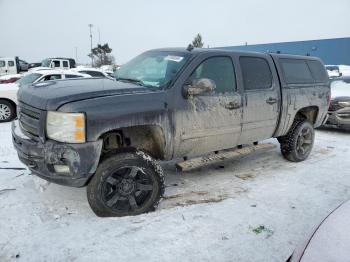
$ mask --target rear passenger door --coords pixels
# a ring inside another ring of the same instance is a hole
[[[280,90],[277,75],[271,58],[266,55],[257,56],[240,56],[239,59],[243,88],[243,109],[242,134],[239,140],[239,144],[243,144],[261,140],[272,137],[276,129],[280,108]]]
[[[65,69],[69,69],[70,68],[69,63],[69,61],[67,60],[62,60],[62,68]]]

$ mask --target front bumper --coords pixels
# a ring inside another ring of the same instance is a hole
[[[62,143],[51,140],[49,140],[44,143],[33,140],[26,136],[20,129],[18,120],[12,122],[12,133],[13,143],[20,159],[34,174],[48,181],[66,186],[81,187],[85,185],[89,179],[95,172],[98,165],[102,148],[102,140],[80,144],[72,144]],[[68,174],[55,172],[54,165],[65,165],[69,166],[70,171]]]
[[[349,129],[350,127],[350,109],[348,106],[347,108],[343,108],[336,111],[329,111],[328,114],[328,119],[326,123],[326,126],[333,126],[341,128]]]

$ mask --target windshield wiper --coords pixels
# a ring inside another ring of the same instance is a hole
[[[127,78],[116,78],[117,81],[124,81],[134,83],[139,85],[144,86],[144,85],[143,81],[137,79]]]

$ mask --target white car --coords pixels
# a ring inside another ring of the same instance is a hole
[[[69,71],[74,72],[76,72],[90,75],[92,77],[100,77],[114,79],[107,74],[107,73],[100,69],[93,68],[77,67],[79,68],[74,68],[69,70]]]
[[[57,80],[77,78],[86,78],[91,77],[90,75],[73,72],[66,70],[43,70],[32,73],[24,74],[22,78],[14,83],[8,84],[4,84],[0,85],[0,122],[6,122],[10,121],[16,117],[17,92],[20,86],[24,86],[29,84],[36,83],[44,81]]]

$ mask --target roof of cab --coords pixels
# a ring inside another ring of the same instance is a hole
[[[178,47],[174,47],[170,48],[162,48],[150,50],[148,51],[155,51],[174,52],[179,52],[196,54],[201,53],[214,53],[219,52],[230,53],[234,53],[255,54],[264,54],[262,53],[256,52],[240,51],[236,51],[224,49],[214,48],[194,48],[191,50],[186,49],[188,48]]]
[[[149,50],[150,51],[157,51],[180,52],[192,54],[207,53],[214,53],[218,52],[222,53],[226,53],[233,54],[231,53],[237,54],[252,55],[256,54],[263,55],[271,55],[272,57],[279,58],[303,59],[310,60],[320,60],[319,58],[310,56],[293,55],[289,54],[285,54],[267,53],[250,51],[230,50],[218,48],[195,48],[191,50],[189,50],[186,48],[182,48],[176,47],[178,48],[164,48]]]

